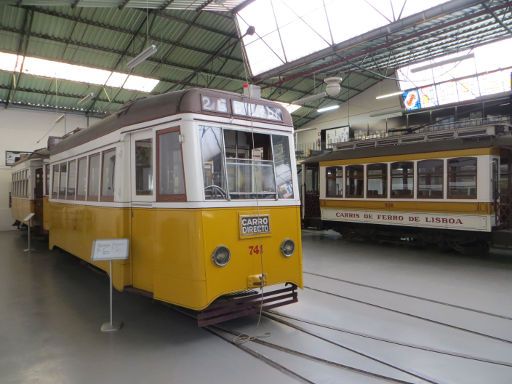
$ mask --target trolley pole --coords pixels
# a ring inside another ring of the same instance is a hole
[[[28,242],[27,247],[28,248],[23,251],[29,253],[35,250],[31,248],[31,229],[32,219],[34,215],[35,217],[35,213],[29,213],[31,214],[27,215],[23,221],[26,223],[27,223],[27,240]]]

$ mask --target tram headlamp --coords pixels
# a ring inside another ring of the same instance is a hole
[[[220,267],[222,267],[226,265],[230,260],[230,252],[228,248],[224,246],[220,246],[216,247],[212,254],[212,260],[214,264]]]
[[[285,239],[281,244],[280,248],[281,252],[285,257],[289,257],[294,253],[295,247],[295,243],[290,239]]]

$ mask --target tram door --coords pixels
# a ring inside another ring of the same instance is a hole
[[[130,169],[131,209],[130,217],[131,221],[131,233],[132,283],[133,287],[149,292],[153,291],[153,267],[154,263],[153,256],[153,249],[154,245],[151,241],[153,228],[151,224],[151,211],[154,189],[154,154],[155,148],[151,131],[131,134],[130,151]]]
[[[500,158],[499,196],[499,204],[498,208],[499,220],[502,228],[512,228],[512,151],[508,149],[502,149]]]
[[[35,208],[35,214],[40,224],[42,224],[43,214],[43,182],[44,178],[43,173],[43,168],[35,168],[35,176],[34,194]]]
[[[321,222],[321,217],[319,195],[319,164],[305,164],[303,174],[303,206],[304,204],[303,213],[303,221],[305,227],[312,226],[320,226]]]

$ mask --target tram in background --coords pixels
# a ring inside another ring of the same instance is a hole
[[[130,255],[128,261],[114,261],[113,282],[116,290],[132,289],[164,302],[200,312],[199,325],[205,325],[259,311],[261,305],[266,309],[298,301],[296,287],[302,287],[302,263],[300,205],[295,159],[291,116],[280,104],[260,99],[250,99],[239,94],[205,89],[188,89],[138,100],[89,128],[68,136],[50,146],[49,203],[44,215],[49,215],[49,248],[58,247],[106,271],[107,263],[90,261],[92,241],[102,238],[130,238]]]
[[[303,185],[303,222],[305,226],[336,230],[348,238],[352,237],[412,242],[422,244],[434,244],[444,249],[451,248],[463,253],[482,253],[490,246],[512,248],[512,138],[510,117],[482,119],[471,124],[463,123],[457,129],[452,127],[444,131],[437,129],[413,134],[348,142],[339,145],[337,150],[307,159],[302,163]]]
[[[44,215],[44,182],[45,174],[44,169],[49,157],[49,152],[45,149],[39,149],[28,155],[23,157],[13,165],[11,176],[11,189],[9,205],[11,209],[11,214],[14,220],[13,225],[19,227],[29,225],[35,229],[38,233],[44,233],[43,224],[47,216]],[[24,221],[27,216],[32,213],[36,215],[28,222]]]

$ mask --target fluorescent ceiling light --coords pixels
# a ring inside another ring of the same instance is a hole
[[[302,107],[300,105],[296,105],[288,103],[276,101],[276,102],[280,104],[285,108],[287,109],[287,111],[291,114],[300,108]]]
[[[398,95],[400,95],[404,92],[400,91],[395,91],[397,92],[394,92],[387,94],[377,96],[376,99],[381,99],[390,97]]]
[[[137,66],[146,60],[157,52],[157,48],[156,45],[151,45],[146,48],[134,58],[127,62],[126,66],[131,69],[135,68]]]
[[[339,108],[339,105],[333,105],[329,106],[318,109],[317,110],[318,113],[322,113],[327,111],[334,110]]]
[[[116,72],[83,66],[26,56],[24,60],[22,56],[18,56],[15,54],[0,52],[0,70],[9,71],[9,72],[20,71],[22,61],[23,63],[23,73],[38,76],[74,81],[84,83],[114,87],[144,92],[151,92],[160,80]]]

